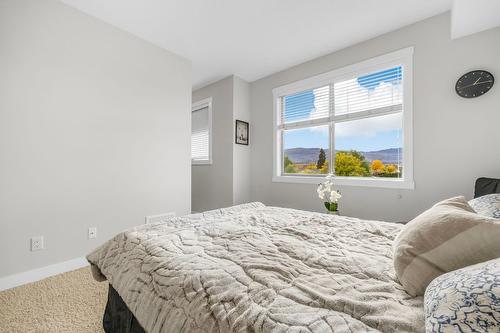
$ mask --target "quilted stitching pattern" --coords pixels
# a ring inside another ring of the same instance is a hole
[[[402,226],[398,224],[362,220],[283,208],[267,207],[259,203],[255,203],[176,218],[164,223],[145,225],[121,233],[88,256],[89,261],[98,268],[119,293],[144,328],[149,332],[414,332],[422,332],[424,327],[422,298],[411,298],[396,280],[393,268],[391,244]]]

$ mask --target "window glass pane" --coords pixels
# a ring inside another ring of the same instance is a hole
[[[327,174],[329,163],[329,129],[328,125],[289,130],[282,131],[283,139],[283,174]]]
[[[206,107],[192,112],[192,126],[191,149],[191,156],[193,160],[209,160],[209,122],[208,107]]]
[[[335,175],[340,176],[375,177],[384,177],[401,178],[403,171],[403,156],[402,113],[393,114],[342,122],[335,124]]]
[[[373,73],[353,79],[340,82],[334,84],[334,100],[335,114],[338,115],[355,112],[364,111],[376,108],[392,106],[402,104],[403,97],[402,78],[402,66],[397,67]]]
[[[283,110],[281,116],[281,122],[286,123],[328,117],[329,113],[329,86],[326,86],[315,89],[308,90],[303,92],[283,97]]]

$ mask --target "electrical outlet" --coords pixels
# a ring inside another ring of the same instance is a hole
[[[157,215],[146,216],[145,219],[145,223],[147,224],[160,222],[164,222],[169,219],[176,216],[175,212],[168,212],[170,213],[166,213]]]
[[[90,227],[88,230],[88,239],[93,239],[97,237],[97,228],[95,227]]]
[[[35,236],[31,238],[31,251],[39,251],[44,249],[44,241],[43,236]]]

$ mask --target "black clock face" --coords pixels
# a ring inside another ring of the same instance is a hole
[[[478,97],[484,94],[489,91],[492,87],[494,83],[494,78],[492,74],[486,71],[480,70],[476,70],[467,73],[458,79],[457,83],[455,88],[458,95],[465,98],[473,98]]]

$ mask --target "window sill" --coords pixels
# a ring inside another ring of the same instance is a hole
[[[198,160],[196,161],[192,160],[192,165],[212,165],[212,160]]]
[[[413,180],[397,179],[389,179],[371,178],[365,177],[361,178],[347,177],[335,177],[333,181],[334,185],[345,186],[371,187],[378,188],[412,189],[416,188]],[[275,182],[292,183],[313,184],[318,185],[325,180],[325,176],[273,176],[272,181]]]

